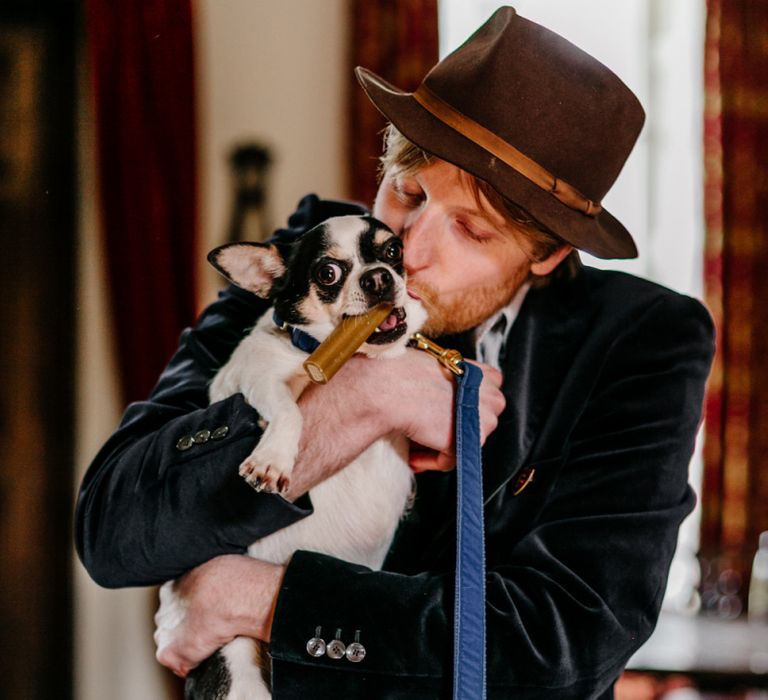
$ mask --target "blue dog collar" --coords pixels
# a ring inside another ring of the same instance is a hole
[[[309,354],[319,347],[320,342],[312,336],[304,331],[290,325],[283,321],[275,311],[273,314],[273,321],[280,329],[289,332],[290,338],[293,346]]]

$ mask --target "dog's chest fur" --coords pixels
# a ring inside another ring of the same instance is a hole
[[[345,468],[309,491],[314,510],[311,516],[254,543],[248,550],[250,556],[275,563],[285,563],[297,549],[320,552],[351,562],[379,570],[391,544],[398,522],[402,516],[412,490],[412,474],[407,464],[407,442],[403,437],[379,440]]]
[[[380,568],[413,488],[413,477],[407,462],[407,440],[402,436],[392,436],[376,441],[356,459],[334,475],[312,488],[309,493],[314,512],[306,518],[253,543],[248,551],[251,556],[278,564],[286,563],[297,549],[321,552],[348,561],[374,568]],[[266,420],[270,421],[269,393],[271,383],[282,382],[294,386],[297,394],[303,389],[306,378],[300,365],[307,355],[292,346],[286,334],[275,329],[268,314],[257,325],[248,337],[240,344],[227,365],[217,376],[211,388],[211,401],[222,399],[237,391],[245,391],[247,400]]]

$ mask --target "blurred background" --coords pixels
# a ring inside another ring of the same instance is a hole
[[[383,122],[356,85],[351,69],[363,64],[404,89],[413,89],[438,58],[457,46],[498,7],[487,0],[3,0],[0,7],[0,238],[3,261],[0,360],[0,697],[129,700],[178,697],[178,685],[155,664],[151,631],[156,592],[145,589],[106,591],[90,581],[72,551],[72,514],[77,488],[90,460],[117,425],[125,403],[145,397],[176,346],[178,335],[215,296],[220,281],[204,262],[207,250],[228,240],[259,239],[284,222],[304,193],[372,203]],[[758,552],[760,533],[768,530],[768,412],[761,409],[768,379],[768,9],[767,0],[517,0],[517,11],[565,36],[611,67],[638,94],[649,116],[642,137],[606,204],[636,236],[641,258],[616,266],[704,300],[718,325],[718,351],[706,401],[706,419],[690,470],[700,503],[683,527],[660,624],[619,685],[619,700],[662,698],[768,698],[768,535]]]

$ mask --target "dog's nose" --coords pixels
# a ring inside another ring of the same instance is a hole
[[[379,300],[383,299],[392,294],[394,286],[394,280],[390,271],[385,268],[374,268],[361,275],[359,284],[362,290],[370,297]]]

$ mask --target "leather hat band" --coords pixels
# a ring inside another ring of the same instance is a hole
[[[413,95],[417,102],[435,117],[509,166],[542,189],[549,192],[565,205],[588,216],[595,217],[602,211],[601,205],[590,200],[583,195],[574,187],[553,175],[544,168],[489,130],[455,109],[439,97],[422,83]]]

